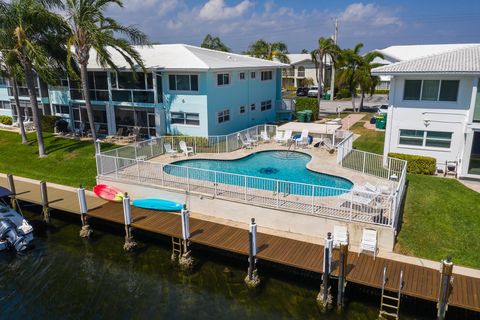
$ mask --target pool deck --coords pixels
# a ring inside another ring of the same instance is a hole
[[[360,172],[341,167],[336,162],[337,157],[336,153],[330,154],[325,148],[316,148],[312,146],[304,148],[299,147],[297,148],[292,147],[290,150],[307,154],[311,156],[311,161],[307,164],[307,168],[313,171],[341,177],[349,180],[356,185],[363,185],[368,182],[374,185],[383,186],[391,190],[392,188],[392,183],[386,180],[364,174]],[[150,159],[153,161],[168,164],[187,159],[203,159],[226,160],[234,160],[242,158],[261,151],[289,150],[289,147],[273,142],[260,144],[250,149],[241,149],[227,153],[202,153],[187,157],[180,153],[174,157],[167,155],[163,155]]]

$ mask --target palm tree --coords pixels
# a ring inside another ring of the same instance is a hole
[[[229,47],[224,44],[219,37],[213,37],[212,35],[208,34],[207,34],[204,39],[201,45],[202,48],[205,48],[220,51],[226,52],[230,52],[231,51]]]
[[[337,80],[340,85],[347,86],[352,99],[352,107],[354,112],[359,111],[356,107],[355,101],[356,91],[360,84],[361,74],[361,68],[364,62],[362,57],[360,55],[360,51],[363,47],[363,43],[358,43],[354,48],[342,50],[338,62],[339,70]]]
[[[3,48],[15,53],[17,59],[22,67],[29,94],[34,124],[36,129],[37,142],[39,151],[39,157],[46,156],[41,125],[38,108],[35,80],[37,75],[48,82],[55,77],[55,73],[60,67],[59,59],[65,52],[61,45],[63,36],[66,30],[62,18],[57,14],[48,10],[51,7],[57,4],[56,0],[49,1],[25,0],[13,0],[9,3],[3,3],[0,7],[0,43]]]
[[[335,62],[338,55],[341,50],[340,49],[331,38],[320,37],[318,41],[318,48],[311,52],[312,59],[315,65],[316,71],[316,75],[318,86],[318,93],[317,95],[319,111],[320,111],[321,96],[323,89],[324,83],[323,83],[325,68],[325,63],[328,56],[331,58],[332,63]]]
[[[360,109],[364,108],[363,107],[364,100],[366,92],[373,96],[376,87],[380,81],[380,77],[371,75],[371,70],[382,65],[382,64],[372,62],[377,58],[383,58],[382,54],[376,51],[372,51],[362,56],[362,62],[358,70],[358,77],[359,85],[361,92],[361,96]]]
[[[279,61],[283,63],[291,63],[287,55],[288,53],[288,49],[286,44],[282,42],[276,42],[270,43],[262,39],[260,39],[249,45],[249,50],[245,53],[251,56],[263,59],[269,60],[273,60],[274,58]]]
[[[22,140],[22,144],[27,144],[28,142],[26,133],[25,128],[21,114],[19,97],[18,90],[18,81],[22,79],[23,75],[21,71],[21,67],[19,64],[15,54],[11,51],[7,50],[1,50],[0,57],[0,76],[8,79],[11,85],[15,102],[15,107],[17,115],[17,121],[19,125],[20,133]]]
[[[104,15],[104,11],[111,5],[117,5],[123,7],[123,0],[66,0],[66,21],[69,27],[69,37],[67,43],[69,57],[68,62],[70,67],[72,59],[77,63],[80,69],[80,79],[93,141],[97,140],[97,134],[95,129],[93,111],[89,94],[89,84],[87,71],[91,48],[96,51],[98,62],[104,67],[109,67],[118,71],[117,67],[112,59],[110,49],[117,51],[130,66],[133,71],[138,65],[146,74],[146,70],[139,52],[135,49],[133,45],[143,45],[148,44],[146,35],[134,26],[123,26],[113,19]],[[127,39],[118,37],[117,35],[124,35]]]

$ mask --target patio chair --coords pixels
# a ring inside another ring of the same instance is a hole
[[[282,141],[284,136],[284,132],[280,131],[277,131],[274,139],[276,141],[274,142],[281,143]]]
[[[374,253],[373,254],[374,259],[375,259],[377,252],[377,231],[374,229],[370,229],[364,228],[363,230],[361,243],[360,244],[360,250],[358,253],[358,255],[364,251],[370,252]]]
[[[341,194],[340,197],[348,202],[352,202],[352,205],[369,206],[376,203],[375,201],[377,198],[381,193],[381,191],[377,191],[375,192],[364,190],[357,187],[354,187],[350,192]]]
[[[308,141],[309,137],[308,136],[309,132],[308,129],[303,129],[299,138],[295,139],[296,146],[302,146],[304,147],[308,146]]]
[[[172,147],[171,143],[164,143],[164,149],[166,154],[171,156],[174,157],[178,154],[177,150],[173,148]]]
[[[333,245],[334,247],[338,247],[341,245],[339,244],[344,244],[348,245],[349,241],[349,237],[348,230],[347,226],[341,225],[334,225],[333,234]]]
[[[281,143],[283,144],[287,144],[291,139],[292,135],[292,131],[290,130],[286,130],[282,139],[281,138]]]
[[[182,140],[179,142],[179,146],[183,153],[188,157],[190,153],[193,154],[194,154],[194,151],[192,147],[187,146],[186,142]]]
[[[261,131],[260,137],[261,141],[265,143],[270,142],[270,140],[271,140],[266,131]]]
[[[242,147],[248,149],[248,148],[252,148],[252,144],[248,141],[247,140],[243,135],[239,133],[238,136],[242,145]]]
[[[245,134],[246,141],[250,143],[250,144],[255,146],[256,145],[258,144],[258,141],[254,139],[252,139],[248,131]]]

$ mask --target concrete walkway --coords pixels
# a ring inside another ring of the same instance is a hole
[[[344,130],[348,130],[356,123],[361,120],[364,116],[364,114],[360,114],[354,113],[355,114],[350,114],[341,120],[342,128]]]
[[[479,193],[480,193],[480,181],[468,180],[462,179],[458,179],[458,181],[467,187]]]

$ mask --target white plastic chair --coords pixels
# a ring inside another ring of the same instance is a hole
[[[334,225],[333,234],[333,245],[334,247],[338,247],[341,245],[339,244],[344,244],[348,245],[349,241],[349,237],[348,230],[347,226],[341,225]]]
[[[369,229],[365,228],[364,230],[363,228],[362,238],[358,255],[362,252],[365,251],[372,252],[373,254],[374,259],[375,259],[377,251],[377,231],[373,229]]]
[[[261,131],[260,138],[262,141],[263,142],[265,143],[270,142],[270,138],[267,133],[266,131]]]
[[[246,139],[243,135],[239,133],[238,136],[240,140],[241,144],[242,142],[242,147],[247,148],[245,149],[252,148],[252,143],[247,140]]]
[[[280,143],[283,141],[284,133],[281,131],[277,131],[274,140],[275,138],[275,142]]]
[[[190,153],[193,154],[194,154],[194,151],[192,147],[187,146],[185,140],[184,142],[183,140],[179,142],[179,146],[183,153],[188,157]]]
[[[291,140],[292,135],[292,131],[290,130],[286,130],[283,137],[281,141],[282,144],[287,144],[289,140]]]
[[[257,145],[258,143],[258,141],[254,139],[253,140],[249,133],[248,130],[245,134],[245,139],[246,137],[247,142],[253,145]]]
[[[172,157],[177,155],[177,150],[172,148],[172,145],[169,143],[164,143],[164,149],[166,154],[172,156]]]
[[[308,135],[309,133],[308,129],[303,129],[299,138],[295,139],[296,146],[307,146],[308,144]]]

